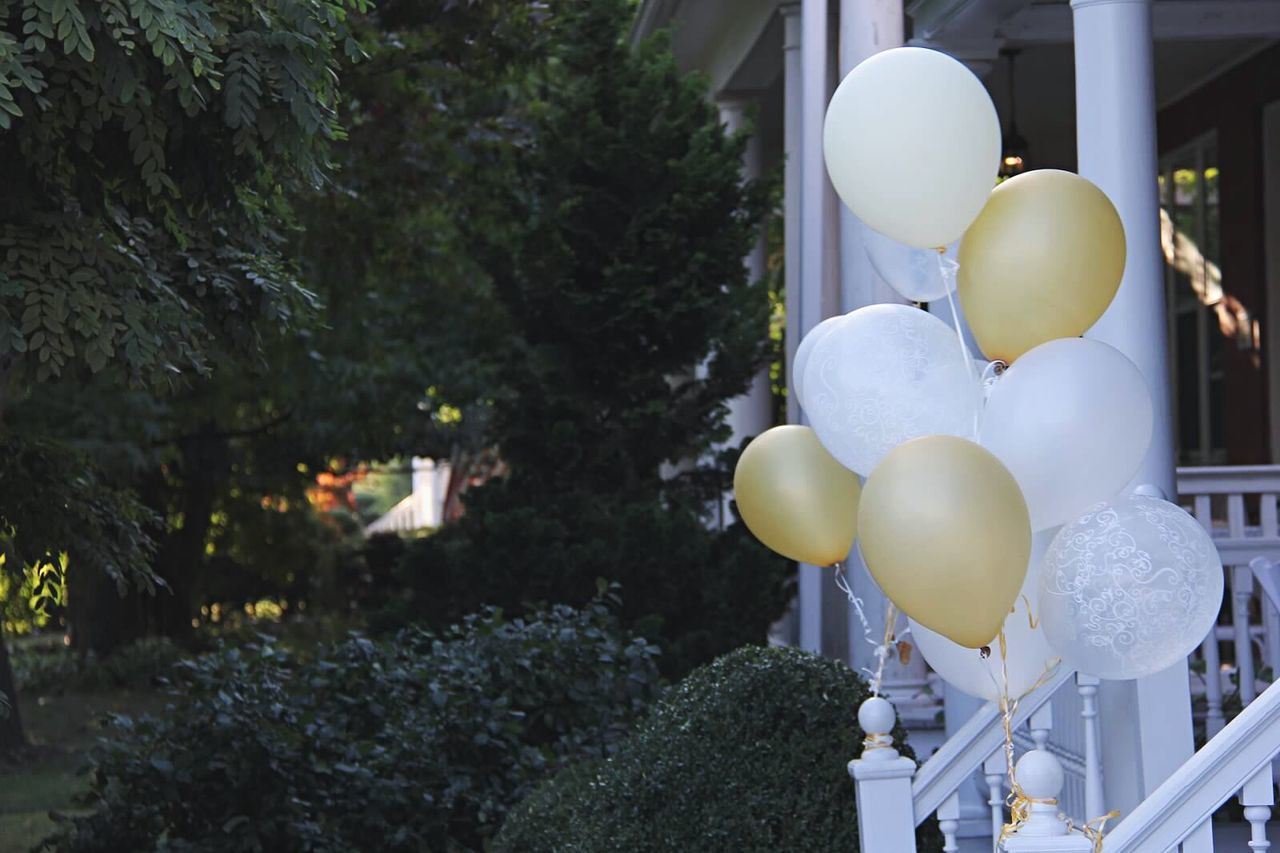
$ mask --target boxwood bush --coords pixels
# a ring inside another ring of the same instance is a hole
[[[724,656],[694,672],[668,692],[653,712],[610,758],[582,763],[542,784],[510,814],[492,849],[498,853],[692,851],[848,851],[858,849],[854,788],[845,764],[860,752],[863,733],[856,723],[856,709],[869,694],[865,683],[844,664],[791,649],[748,647]],[[918,832],[919,850],[941,850],[941,838],[932,820]],[[900,727],[893,733],[904,754],[912,753],[900,744],[905,733]]]
[[[440,634],[412,629],[383,644],[356,635],[301,664],[271,643],[229,650],[178,666],[180,689],[188,695],[161,718],[116,718],[114,733],[94,754],[87,815],[67,817],[47,848],[58,851],[401,851],[482,849],[508,810],[547,774],[575,760],[606,757],[659,690],[655,646],[620,634],[612,611],[599,599],[579,611],[558,605],[528,619],[506,620],[496,610],[472,617]]]

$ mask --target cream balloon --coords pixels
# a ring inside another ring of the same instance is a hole
[[[1138,469],[1150,443],[1154,423],[1153,406],[1147,382],[1136,365],[1116,349],[1100,341],[1066,337],[1033,348],[1011,365],[991,388],[981,419],[980,443],[995,454],[1015,477],[1027,502],[1033,531],[1064,524],[1100,501],[1111,498],[1126,485]]]
[[[1102,316],[1116,294],[1126,264],[1126,245],[1123,224],[1108,197],[1088,180],[1066,171],[1036,170],[1013,177],[998,186],[962,239],[959,251],[958,294],[972,332],[985,355],[1011,364],[1025,352],[1049,340],[1080,336]]]
[[[951,436],[933,435],[909,441],[892,450],[865,481],[859,507],[860,548],[865,564],[881,589],[908,617],[969,649],[987,645],[995,638],[1023,586],[1031,547],[1031,533],[1025,503],[1013,477],[993,454],[973,442]]]
[[[955,288],[955,278],[944,275],[937,248],[919,249],[894,240],[867,227],[861,230],[863,245],[873,268],[881,279],[903,297],[914,302],[930,302],[943,299]],[[954,241],[945,250],[945,257],[954,263],[958,253],[959,241]]]
[[[806,408],[803,393],[803,386],[805,373],[813,347],[838,325],[848,315],[838,315],[827,318],[815,326],[804,336],[796,350],[792,364],[790,391],[794,394],[796,401],[802,408]]]
[[[1037,598],[1039,578],[1039,563],[1057,530],[1053,529],[1034,534],[1028,572],[1012,611],[1004,621],[1007,655],[1008,689],[1010,697],[1015,699],[1029,691],[1041,678],[1057,666],[1059,659],[1038,623],[1032,624],[1038,614],[1034,606]],[[989,701],[1000,699],[1003,676],[999,651],[993,647],[993,653],[984,659],[976,650],[959,645],[913,620],[909,620],[915,645],[929,666],[947,683],[970,695]]]
[[[857,510],[861,488],[858,478],[829,455],[809,427],[786,424],[766,431],[751,441],[738,459],[734,477],[734,492],[738,510],[745,524],[762,543],[781,555],[797,561],[826,566],[846,559],[857,532]]]
[[[963,64],[943,53],[923,48],[905,47],[883,51],[863,61],[843,79],[829,103],[825,119],[823,145],[828,174],[840,198],[866,225],[894,240],[919,248],[943,247],[960,237],[982,208],[996,180],[1001,152],[1001,133],[995,109],[984,86]]]
[[[1223,597],[1224,581],[1222,563],[1210,536],[1196,519],[1172,503],[1145,494],[1134,494],[1099,504],[1060,530],[1047,551],[1041,570],[1038,605],[1045,634],[1066,665],[1100,678],[1122,680],[1152,675],[1182,660],[1200,644],[1216,623]]]
[[[805,407],[817,436],[832,455],[851,470],[868,475],[888,452],[905,441],[927,435],[974,436],[982,394],[977,374],[971,370],[968,352],[963,350],[953,330],[943,321],[915,307],[896,304],[879,304],[857,309],[815,344],[808,360],[804,382]]]

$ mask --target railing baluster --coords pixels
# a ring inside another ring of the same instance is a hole
[[[1227,496],[1227,514],[1228,536],[1234,539],[1238,538],[1242,539],[1245,535],[1246,518],[1244,496],[1240,493],[1232,493]]]
[[[1274,539],[1280,536],[1280,519],[1277,512],[1277,496],[1273,493],[1262,493],[1259,498],[1260,504],[1260,514],[1261,536],[1266,539]]]
[[[1280,613],[1267,595],[1259,595],[1260,608],[1262,612],[1264,632],[1263,654],[1265,665],[1271,669],[1271,680],[1275,680],[1280,669]]]
[[[1081,716],[1084,730],[1085,800],[1086,819],[1103,814],[1105,810],[1104,805],[1103,771],[1100,744],[1099,709],[1097,696],[1100,682],[1098,678],[1080,672],[1076,675],[1077,690],[1081,700]]]
[[[1225,726],[1225,718],[1223,707],[1222,675],[1216,624],[1209,632],[1202,644],[1201,649],[1205,665],[1206,705],[1206,735],[1211,738]]]
[[[1271,765],[1268,764],[1246,782],[1240,794],[1240,802],[1244,807],[1244,817],[1251,825],[1251,839],[1248,845],[1251,851],[1264,851],[1270,848],[1266,825],[1270,818],[1275,799],[1275,791],[1273,782]]]
[[[1198,521],[1212,534],[1213,527],[1212,510],[1212,500],[1211,495],[1205,494],[1194,496],[1194,514]]]
[[[1253,661],[1252,640],[1249,621],[1250,604],[1253,594],[1254,581],[1252,570],[1247,566],[1232,566],[1231,571],[1232,601],[1232,616],[1237,669],[1238,686],[1242,705],[1246,705],[1256,697],[1256,685]]]
[[[1221,681],[1221,663],[1215,623],[1215,628],[1210,630],[1201,647],[1205,668],[1206,712],[1206,735],[1211,738],[1226,725],[1223,709],[1223,695]],[[1212,512],[1212,496],[1208,494],[1195,494],[1194,499],[1194,515],[1211,536],[1214,531]]]
[[[957,836],[960,820],[960,798],[959,791],[954,791],[937,810],[937,816],[940,830],[944,838],[943,853],[958,853],[959,849]]]
[[[1036,749],[1045,751],[1053,728],[1053,715],[1052,702],[1045,704],[1034,712],[1028,720],[1028,730]]]
[[[989,794],[988,804],[991,812],[992,840],[992,850],[998,853],[999,838],[1004,824],[1004,796],[1003,785],[1006,772],[1006,763],[1002,749],[994,753],[984,762],[983,771]]]

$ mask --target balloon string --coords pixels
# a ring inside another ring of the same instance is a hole
[[[867,668],[862,668],[870,677],[870,685],[873,696],[879,696],[886,662],[890,656],[895,643],[895,634],[896,608],[891,601],[886,601],[885,628],[882,642],[877,643],[865,612],[864,602],[853,591],[848,583],[844,563],[833,563],[835,586],[846,595],[850,604],[862,626],[866,642],[874,647],[877,664],[874,672]]]
[[[964,339],[962,327],[955,301],[954,293],[957,283],[958,264],[945,256],[946,247],[938,247],[937,254],[940,274],[943,280],[946,296],[959,346],[969,379],[974,383],[980,382],[980,377],[975,375],[973,360]],[[979,410],[975,409],[973,424],[973,440],[978,441],[980,418]]]
[[[1020,701],[1045,684],[1060,663],[1060,659],[1054,659],[1046,664],[1045,670],[1033,685],[1014,699],[1010,699],[1007,654],[1007,640],[1003,627],[998,637],[1001,663],[1001,678],[999,703],[1004,737],[1004,749],[1010,792],[1006,798],[1011,820],[1003,825],[997,846],[1001,845],[1030,820],[1032,804],[1056,806],[1059,802],[1053,798],[1036,798],[1028,796],[1016,779],[1014,758],[1013,721]],[[1071,820],[1059,813],[1059,819],[1064,821],[1068,833],[1077,832],[1089,839],[1093,847],[1093,853],[1102,853],[1105,823],[1121,814],[1117,809],[1076,826]],[[1030,619],[1030,607],[1028,601],[1028,615]]]

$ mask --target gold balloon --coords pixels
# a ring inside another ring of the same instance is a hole
[[[1080,336],[1102,316],[1118,289],[1125,266],[1126,246],[1122,221],[1108,197],[1091,182],[1075,174],[1055,169],[1025,172],[999,185],[964,235],[959,250],[958,292],[969,326],[986,356],[1010,363],[1026,351],[1049,340]]]
[[[860,485],[856,474],[842,466],[827,452],[809,427],[787,424],[769,430],[752,440],[738,460],[734,478],[735,499],[744,523],[760,541],[780,555],[802,562],[823,566],[846,560],[856,534]]]
[[[1031,545],[1031,533],[1026,505],[1015,479],[993,454],[973,442],[953,436],[928,436],[904,442],[889,453],[865,482],[859,512],[860,550],[870,571],[886,595],[910,618],[961,645],[975,649],[990,643],[998,634],[1019,593],[1027,571]]]

